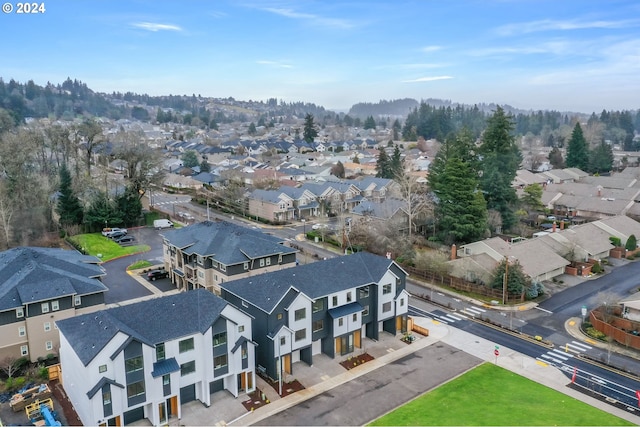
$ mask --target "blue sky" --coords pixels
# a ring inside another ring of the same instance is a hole
[[[183,0],[163,1],[88,1],[46,0],[44,15],[0,14],[0,32],[3,42],[0,58],[0,76],[6,81],[12,78],[22,82],[32,79],[39,84],[60,83],[68,77],[80,79],[94,90],[146,93],[153,95],[180,94],[262,100],[273,97],[284,100],[312,102],[330,109],[345,110],[355,103],[411,97],[416,99],[439,98],[464,103],[492,102],[522,108],[586,112],[640,108],[640,2],[633,0],[524,0],[306,1]]]

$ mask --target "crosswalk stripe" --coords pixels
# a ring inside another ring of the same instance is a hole
[[[448,314],[447,316],[452,318],[458,321],[462,321],[464,319],[462,318],[452,314]]]
[[[564,361],[568,360],[568,358],[564,356],[557,353],[555,353],[551,351],[545,353],[551,357],[558,358]]]
[[[554,350],[551,350],[552,354],[558,354],[560,358],[561,357],[565,357],[567,358],[574,357],[573,354],[556,349],[552,349]]]
[[[473,317],[477,316],[478,314],[479,316],[479,313],[471,311],[466,308],[465,309],[464,307],[463,312]]]
[[[562,363],[562,361],[555,358],[547,354],[542,354],[541,357],[546,359],[553,360],[553,361],[558,363]]]
[[[476,307],[468,307],[464,309],[475,313],[478,314],[486,312],[486,310]]]
[[[457,319],[453,317],[450,316],[450,315],[446,315],[442,317],[452,322],[455,322],[456,320],[460,320],[462,319]]]
[[[593,347],[583,343],[575,341],[570,342],[572,343],[568,343],[568,345],[572,346],[576,346],[575,347],[583,350],[584,351],[588,350],[593,348]]]

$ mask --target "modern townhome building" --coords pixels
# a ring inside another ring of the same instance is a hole
[[[167,425],[170,417],[181,418],[181,405],[197,399],[208,407],[212,404],[211,393],[225,390],[237,397],[243,392],[252,392],[255,388],[255,344],[252,340],[252,323],[250,317],[222,299],[203,289],[199,289],[122,306],[63,320],[58,323],[60,335],[60,357],[63,386],[83,425],[124,425],[146,418],[154,425]]]
[[[248,277],[295,266],[297,250],[288,246],[286,241],[264,233],[258,229],[253,229],[239,226],[226,221],[205,221],[179,229],[175,229],[163,232],[163,243],[164,263],[172,281],[180,291],[204,288],[219,295],[221,283],[238,278]]]
[[[29,247],[16,247],[0,253],[0,360],[10,357],[28,357],[32,363],[51,354],[56,354],[59,346],[59,335],[54,322],[104,308],[104,298],[107,288],[100,279],[106,273],[99,264],[100,260],[96,257],[83,255],[76,251],[51,248]]]
[[[257,356],[258,368],[272,378],[282,378],[283,372],[292,373],[292,364],[300,360],[311,365],[314,355],[323,353],[331,357],[349,354],[362,346],[364,337],[376,340],[382,331],[392,334],[407,331],[408,295],[405,289],[407,273],[392,260],[368,253],[358,253],[247,278],[221,283],[222,297],[251,316],[253,320],[253,336],[260,349]]]

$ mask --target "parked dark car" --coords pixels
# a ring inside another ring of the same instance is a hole
[[[157,270],[152,270],[147,273],[147,276],[148,280],[155,281],[156,279],[160,279],[168,277],[168,273],[166,270],[162,269],[155,269]]]
[[[115,242],[122,245],[122,244],[126,244],[131,243],[135,241],[135,237],[130,235],[124,235],[120,237],[114,239]]]
[[[112,239],[115,240],[116,240],[122,237],[127,236],[127,231],[125,230],[120,230],[118,231],[114,231],[110,233],[107,237]]]

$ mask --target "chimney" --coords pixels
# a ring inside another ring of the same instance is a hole
[[[554,220],[552,230],[552,232],[554,232],[555,234],[556,230],[556,223]]]
[[[451,253],[450,260],[455,260],[457,257],[457,248],[455,244],[452,244],[451,249]]]
[[[565,223],[563,219],[560,223],[560,230],[564,230]]]

